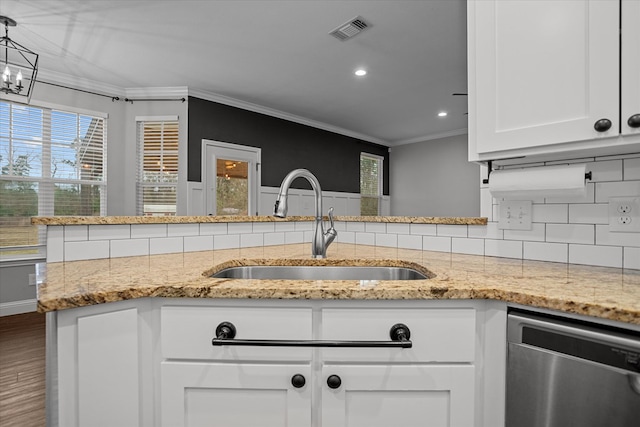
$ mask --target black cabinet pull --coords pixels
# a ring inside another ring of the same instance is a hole
[[[340,387],[341,385],[341,378],[337,375],[330,375],[327,379],[327,383],[328,387],[332,389],[336,389]]]
[[[640,114],[633,114],[635,115],[630,116],[627,122],[628,126],[632,128],[640,128]]]
[[[597,121],[596,121],[594,125],[594,129],[598,132],[604,132],[610,129],[612,125],[612,122],[608,119],[601,119]]]
[[[231,322],[221,322],[216,329],[216,337],[212,339],[212,346],[251,346],[274,347],[340,347],[363,348],[412,348],[412,342],[410,339],[410,329],[405,325],[400,323],[392,326],[389,333],[391,341],[344,341],[322,340],[272,340],[250,339],[235,339],[236,333],[236,328]]]
[[[306,382],[306,380],[304,376],[300,374],[296,374],[292,377],[291,382],[294,388],[300,388],[304,386]]]

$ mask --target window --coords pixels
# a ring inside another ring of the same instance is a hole
[[[372,154],[365,153],[361,153],[360,158],[360,183],[361,205],[361,215],[366,216],[375,216],[380,215],[382,188],[382,172],[383,158]]]
[[[45,244],[45,227],[31,226],[30,216],[76,215],[89,216],[106,214],[106,118],[66,111],[7,102],[0,102],[0,254],[2,259],[20,258],[39,255],[40,248]]]
[[[137,118],[138,159],[138,180],[137,211],[138,215],[153,216],[175,216],[177,203],[179,129],[177,117],[169,119],[149,120]]]

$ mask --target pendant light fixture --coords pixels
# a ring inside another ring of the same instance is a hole
[[[16,100],[29,103],[34,83],[36,79],[38,63],[38,54],[35,53],[9,38],[8,31],[8,27],[14,27],[17,25],[16,21],[8,17],[0,16],[0,23],[5,25],[5,34],[0,40],[0,72],[2,72],[2,79],[0,91],[5,94]]]

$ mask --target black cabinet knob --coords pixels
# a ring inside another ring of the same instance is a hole
[[[594,125],[594,129],[598,132],[604,132],[610,129],[612,125],[612,122],[608,119],[601,119],[597,121],[596,121]]]
[[[332,389],[336,389],[340,387],[341,385],[341,378],[337,375],[332,375],[328,377],[327,382],[328,387]]]
[[[640,114],[633,114],[635,115],[630,116],[627,122],[628,126],[632,128],[640,128]]]
[[[306,382],[306,380],[304,376],[300,374],[296,374],[292,377],[291,382],[294,388],[300,388],[304,386]]]

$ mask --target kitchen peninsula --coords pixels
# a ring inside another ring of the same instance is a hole
[[[640,331],[640,271],[479,256],[406,248],[431,236],[468,235],[483,227],[483,218],[336,218],[338,237],[324,260],[311,259],[309,239],[312,218],[274,219],[270,217],[222,218],[218,217],[184,218],[101,217],[97,218],[33,218],[34,223],[48,225],[48,237],[58,261],[41,265],[38,292],[38,310],[48,313],[50,340],[56,350],[49,353],[50,366],[57,366],[50,391],[50,415],[57,425],[195,425],[228,409],[238,418],[223,425],[255,425],[257,415],[272,414],[295,426],[346,425],[356,417],[375,427],[397,410],[388,405],[395,396],[427,404],[409,406],[398,422],[428,415],[441,425],[492,426],[504,424],[505,329],[507,305],[530,307]],[[343,265],[412,267],[429,279],[380,281],[215,279],[209,276],[225,268],[242,265]],[[211,346],[221,322],[233,322],[241,339],[330,340],[388,340],[390,327],[400,322],[410,328],[413,349],[326,349]],[[144,255],[122,256],[131,248],[147,248]],[[259,409],[264,404],[273,410],[240,411],[246,404]],[[97,255],[97,259],[78,259],[79,253]],[[158,251],[160,242],[171,252]]]

